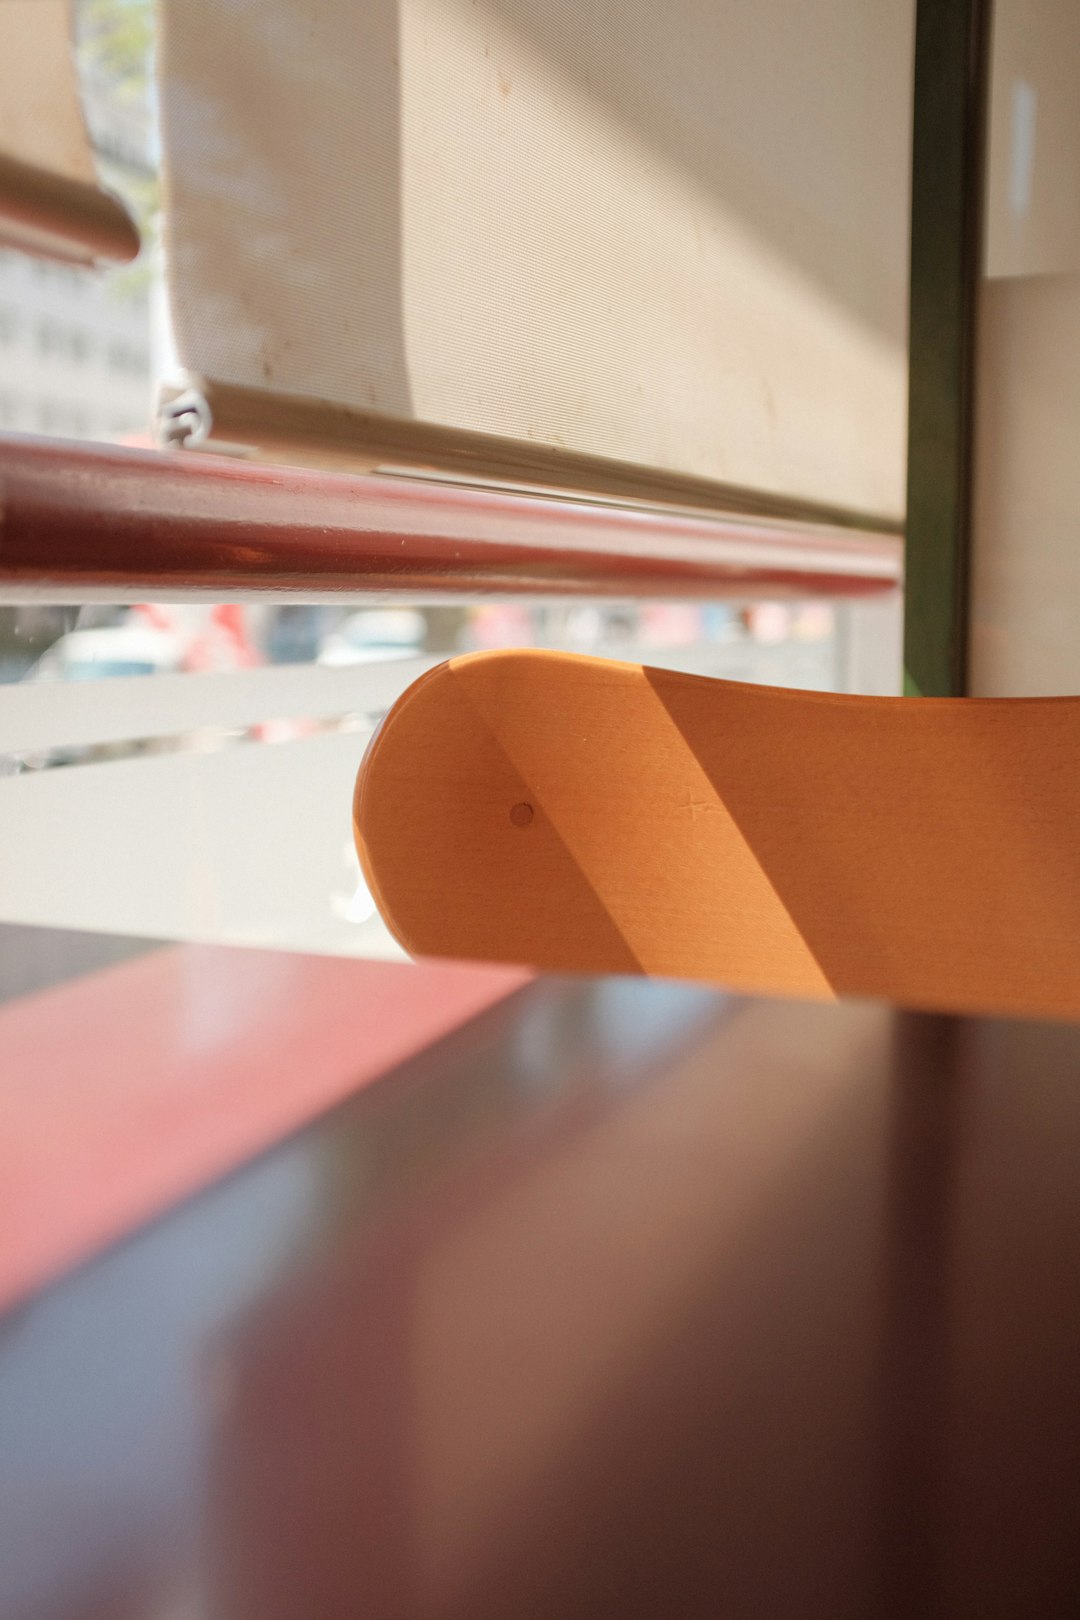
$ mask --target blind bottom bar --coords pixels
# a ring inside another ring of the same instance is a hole
[[[479,485],[514,485],[514,491],[622,500],[848,530],[899,534],[901,525],[895,518],[858,512],[685,474],[439,424],[350,408],[319,399],[193,377],[174,391],[164,388],[160,407],[163,437],[183,441],[186,424],[194,430],[193,447],[208,439],[228,448],[330,471],[360,473],[397,468],[461,477]]]
[[[137,256],[141,245],[137,229],[120,200],[95,185],[71,179],[0,154],[0,244],[47,257],[88,264],[100,261],[129,262]]]

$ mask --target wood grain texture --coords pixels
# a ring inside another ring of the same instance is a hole
[[[510,651],[455,659],[424,676],[398,701],[372,743],[357,780],[353,820],[361,863],[385,920],[412,954],[519,962],[550,970],[654,974],[718,982],[740,990],[823,996],[868,994],[920,1007],[1080,1016],[1080,698],[975,700],[862,698],[751,686],[561,654]]]

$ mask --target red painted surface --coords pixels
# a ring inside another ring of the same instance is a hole
[[[432,963],[413,966],[205,946],[175,946],[0,1007],[0,1043],[5,1081],[0,1089],[0,1174],[4,1218],[0,1228],[0,1309],[295,1128],[320,1111],[414,1055],[528,981],[524,971]]]
[[[858,595],[890,591],[899,583],[903,549],[899,537],[824,526],[814,529],[756,518],[730,518],[477,489],[401,478],[347,476],[228,461],[214,457],[0,436],[0,582],[9,590],[107,589],[156,596],[174,588],[215,594],[274,590],[305,594],[367,589],[437,593],[517,593],[700,597],[793,594]]]

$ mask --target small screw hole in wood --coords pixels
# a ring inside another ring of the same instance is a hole
[[[510,811],[510,820],[515,827],[522,828],[528,827],[534,817],[534,809],[532,805],[525,802],[514,804]]]

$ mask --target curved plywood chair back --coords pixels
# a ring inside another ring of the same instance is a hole
[[[1080,1016],[1080,699],[940,700],[861,698],[750,686],[560,654],[512,651],[459,658],[429,673],[406,692],[382,724],[357,778],[355,829],[362,865],[383,916],[410,953],[526,963],[548,970],[659,974],[716,982],[741,990],[813,995],[866,994],[918,1006]]]

